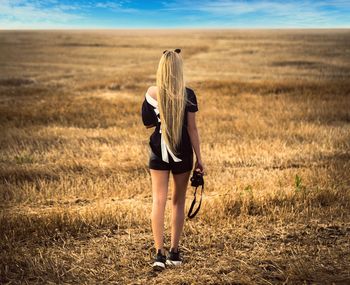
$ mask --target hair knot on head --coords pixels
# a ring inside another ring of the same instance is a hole
[[[181,51],[181,49],[179,48],[177,48],[173,50],[173,52],[180,53]],[[171,50],[167,50],[167,49],[163,51],[163,54],[165,54],[165,53],[170,51]]]

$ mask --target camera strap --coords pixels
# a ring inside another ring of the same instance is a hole
[[[196,210],[192,213],[194,206],[196,202],[196,194],[198,186],[195,188],[194,197],[194,198],[190,207],[188,214],[188,218],[192,219],[198,212],[200,208],[202,200],[202,196],[204,189],[204,185],[201,185],[202,189],[201,187],[201,192],[200,201],[198,206]]]

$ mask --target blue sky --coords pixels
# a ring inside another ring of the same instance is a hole
[[[279,1],[275,0],[249,1],[219,0],[215,1],[199,0],[153,1],[111,1],[55,0],[0,0],[0,29],[39,29],[62,28],[174,28],[350,28],[350,1]]]

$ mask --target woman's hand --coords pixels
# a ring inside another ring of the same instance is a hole
[[[194,170],[195,168],[195,171],[199,171],[203,174],[201,175],[206,175],[205,169],[206,170],[204,163],[203,164],[202,160],[200,160],[196,159]]]

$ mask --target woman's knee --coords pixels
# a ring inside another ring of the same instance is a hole
[[[186,192],[181,192],[183,193],[174,193],[172,197],[172,205],[176,207],[184,207],[185,203],[185,198],[186,200],[185,193]]]
[[[165,208],[166,203],[167,199],[167,197],[163,195],[155,195],[153,198],[153,205],[158,208]]]
[[[187,185],[183,183],[175,183],[174,188],[172,195],[172,204],[176,206],[178,205],[179,206],[183,205],[185,203],[186,195]]]

